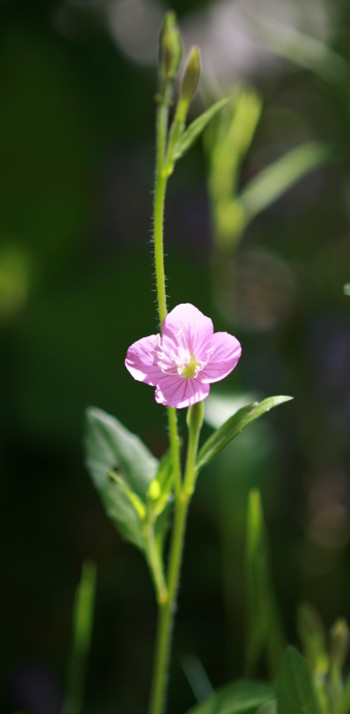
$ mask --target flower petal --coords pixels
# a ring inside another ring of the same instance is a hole
[[[189,350],[192,355],[199,359],[201,358],[204,343],[213,333],[213,324],[211,319],[207,317],[199,310],[190,303],[177,305],[166,317],[162,325],[162,344],[165,351],[174,350],[178,350],[179,345]]]
[[[125,361],[125,365],[135,380],[147,383],[152,386],[156,386],[157,382],[164,374],[155,362],[155,351],[159,344],[159,335],[150,335],[139,340],[132,344],[128,349]]]
[[[163,379],[157,386],[155,397],[156,401],[161,404],[179,409],[189,406],[203,400],[208,396],[210,389],[209,385],[200,383],[197,379],[188,379],[177,376],[163,378]]]
[[[236,366],[241,355],[241,346],[238,340],[233,336],[226,332],[217,332],[212,336],[211,345],[211,353],[207,364],[197,376],[203,384],[211,383],[219,381],[227,376]]]

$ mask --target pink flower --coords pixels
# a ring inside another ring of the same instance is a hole
[[[185,408],[208,397],[211,383],[219,381],[228,375],[236,366],[241,354],[241,345],[235,337],[225,332],[214,333],[212,321],[191,304],[180,304],[169,313],[162,324],[161,334],[145,337],[132,344],[127,352],[125,364],[134,379],[156,387],[155,398],[158,403],[175,408]]]

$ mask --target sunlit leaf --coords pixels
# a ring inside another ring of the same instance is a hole
[[[133,543],[142,550],[144,546],[142,523],[139,511],[133,504],[127,491],[134,492],[137,498],[146,503],[147,492],[149,484],[156,474],[158,462],[139,438],[130,432],[115,418],[98,409],[92,408],[87,411],[86,442],[86,464],[93,481],[99,493],[107,513],[124,539]],[[127,488],[122,488],[110,476],[110,472],[114,473],[118,478],[123,480]]]
[[[288,647],[283,657],[277,679],[276,684],[277,704],[278,714],[320,714],[320,713],[312,680],[311,671],[307,662],[294,647]]]
[[[330,159],[334,153],[333,147],[315,142],[309,142],[290,151],[259,172],[246,186],[242,191],[239,198],[239,202],[244,211],[246,224],[250,222],[255,216],[267,208],[279,198],[308,172]]]
[[[187,714],[240,714],[254,712],[263,704],[272,699],[273,695],[273,691],[271,686],[266,684],[246,680],[248,681],[237,681],[223,687],[207,700],[188,711]]]
[[[259,403],[253,403],[241,409],[232,416],[210,436],[199,451],[197,462],[197,468],[200,469],[209,463],[242,431],[251,423],[273,408],[292,399],[290,396],[275,396],[266,399]]]
[[[224,97],[215,103],[207,110],[192,122],[187,128],[179,139],[174,150],[174,160],[178,159],[184,155],[197,139],[206,127],[210,121],[220,109],[226,105],[231,98],[232,97]]]

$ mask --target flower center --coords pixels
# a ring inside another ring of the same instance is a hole
[[[193,378],[197,377],[198,373],[203,366],[201,362],[197,361],[193,355],[190,355],[190,357],[186,364],[183,364],[180,368],[181,372],[179,373],[186,378]]]

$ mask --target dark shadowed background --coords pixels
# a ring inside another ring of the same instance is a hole
[[[128,344],[157,329],[151,246],[157,34],[166,6],[158,0],[2,0],[0,7],[0,298],[1,430],[0,435],[2,556],[1,586],[0,708],[3,713],[58,714],[63,694],[74,593],[85,557],[97,562],[96,612],[88,676],[85,714],[137,714],[146,710],[156,614],[151,584],[141,555],[122,541],[106,517],[83,465],[82,437],[85,407],[93,404],[114,414],[131,430],[137,432],[159,457],[166,449],[165,415],[155,403],[151,389],[132,380],[123,365]],[[272,579],[289,641],[297,642],[295,623],[298,601],[315,603],[328,627],[340,613],[350,619],[349,519],[350,393],[350,298],[344,295],[343,284],[350,281],[349,203],[350,89],[344,80],[350,60],[349,4],[344,1],[217,0],[213,2],[173,0],[187,48],[196,41],[203,51],[202,96],[208,86],[226,89],[238,81],[253,84],[263,96],[263,115],[240,176],[241,185],[276,157],[307,140],[320,140],[337,146],[336,160],[312,172],[252,223],[230,260],[224,284],[212,270],[213,246],[207,190],[207,165],[200,142],[181,162],[169,184],[166,237],[169,307],[188,300],[213,317],[216,328],[234,332],[244,345],[240,367],[224,384],[228,394],[293,394],[295,400],[261,422],[229,454],[202,475],[192,507],[180,595],[171,679],[171,714],[182,712],[195,701],[186,673],[189,661],[202,664],[214,686],[242,674],[245,598],[243,568],[245,506],[250,487],[260,487],[269,537]],[[327,62],[288,61],[277,54],[276,42],[261,29],[268,18],[314,38],[312,57],[324,46],[336,51],[340,64],[327,74]],[[192,113],[202,109],[200,97]]]

